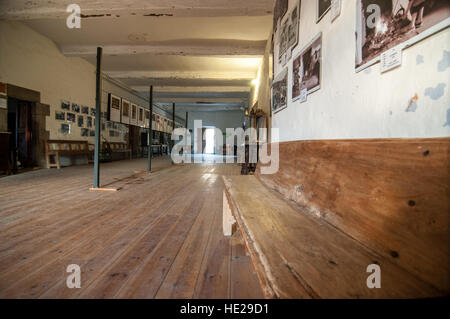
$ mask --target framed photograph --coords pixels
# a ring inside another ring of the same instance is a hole
[[[56,120],[60,120],[65,121],[65,114],[67,113],[59,111],[55,111],[55,118]]]
[[[78,127],[84,127],[84,116],[80,115],[78,115],[77,119]]]
[[[81,106],[75,103],[72,103],[72,112],[79,113],[80,113],[81,108],[79,107]]]
[[[122,112],[121,123],[128,124],[130,123],[130,103],[128,100],[122,99]]]
[[[67,118],[65,119],[69,122],[71,122],[75,123],[76,119],[76,115],[73,113],[67,113]]]
[[[94,117],[96,116],[96,109],[94,108],[90,108],[90,115]]]
[[[89,115],[89,107],[86,106],[82,106],[81,109],[81,113],[84,114]]]
[[[150,111],[146,109],[145,112],[145,128],[149,128],[150,126]]]
[[[138,126],[144,127],[145,123],[144,116],[144,108],[140,107],[138,107]]]
[[[272,86],[272,109],[273,113],[278,112],[287,107],[287,102],[288,72],[288,68],[285,68],[274,80]]]
[[[330,9],[332,0],[316,0],[317,2],[317,22],[319,22],[327,13]],[[390,1],[392,0],[388,0]]]
[[[302,91],[306,89],[307,95],[321,88],[321,67],[322,45],[322,33],[320,33],[293,59],[292,78],[292,98],[294,101],[300,98]]]
[[[114,137],[115,135],[115,131],[111,130],[110,129],[109,134],[110,137]]]
[[[63,100],[61,102],[61,109],[64,110],[70,111],[71,107],[71,103],[69,101]]]
[[[138,107],[137,105],[132,103],[131,106],[131,111],[130,124],[133,125],[137,125],[138,123]]]
[[[93,118],[89,116],[86,118],[86,124],[88,125],[85,125],[89,128],[91,128],[93,125]]]
[[[89,129],[85,128],[82,128],[81,131],[81,136],[84,137],[89,137]]]
[[[109,121],[118,122],[120,122],[121,118],[121,98],[110,93],[109,94],[108,101],[108,105]]]
[[[89,133],[90,137],[95,137],[95,130],[90,130]]]
[[[70,124],[61,124],[60,132],[65,135],[71,134],[70,133],[71,130],[69,129],[71,128]]]
[[[356,73],[380,61],[380,55],[391,48],[398,47],[402,50],[420,41],[433,34],[450,26],[450,1],[446,0],[431,0],[427,1],[421,0],[398,0],[394,1],[378,0],[357,0],[356,37]],[[377,19],[376,11],[380,11],[380,15]]]
[[[293,48],[297,45],[299,36],[299,26],[301,6],[301,0],[299,0],[297,5],[290,13],[289,19],[288,34],[288,48]]]
[[[274,6],[273,25],[273,31],[275,32],[276,29],[278,24],[278,21],[284,17],[288,9],[289,1],[287,0],[276,0],[275,7]]]

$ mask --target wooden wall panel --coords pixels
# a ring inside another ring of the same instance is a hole
[[[449,161],[450,153],[450,137],[436,139],[392,139],[317,141],[301,141],[280,143],[280,168],[278,173],[273,175],[261,175],[259,168],[257,174],[258,178],[269,187],[279,192],[286,198],[306,207],[308,211],[325,220],[381,255],[389,257],[392,262],[402,267],[423,280],[444,291],[449,291],[449,217],[450,185]]]

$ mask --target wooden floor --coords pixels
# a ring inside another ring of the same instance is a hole
[[[154,173],[150,175],[133,173],[146,168],[146,160],[135,160],[101,164],[101,187],[121,187],[119,192],[92,192],[93,166],[68,167],[61,170],[41,170],[0,179],[0,298],[263,298],[262,291],[239,232],[229,239],[222,235],[222,175],[239,175],[239,167],[234,165],[198,165],[170,166],[170,159],[158,159],[153,162]],[[77,263],[81,268],[81,289],[69,289],[66,285],[66,266]]]

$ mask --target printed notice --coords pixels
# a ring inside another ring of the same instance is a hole
[[[299,97],[300,103],[302,103],[307,101],[308,92],[307,88],[304,88],[300,93],[300,99]]]
[[[7,101],[6,97],[0,96],[0,108],[7,109]]]
[[[381,73],[383,73],[393,69],[399,66],[401,66],[402,62],[402,48],[398,47],[395,47],[381,54]]]

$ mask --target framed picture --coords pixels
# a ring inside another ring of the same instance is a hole
[[[71,134],[70,133],[71,130],[69,129],[71,128],[70,124],[61,124],[60,132],[65,135]]]
[[[95,130],[90,130],[89,133],[90,137],[95,137]]]
[[[299,0],[297,5],[290,13],[288,21],[289,21],[288,31],[287,36],[288,44],[288,48],[292,48],[296,46],[298,42],[299,34],[299,26],[301,6],[301,0]]]
[[[149,128],[150,126],[150,111],[146,109],[145,112],[145,128]]]
[[[420,41],[433,34],[450,26],[450,1],[446,0],[420,1],[399,0],[395,1],[377,0],[357,0],[356,37],[356,73],[380,61],[380,55],[386,51],[394,47],[398,47],[404,49]],[[376,11],[380,12],[379,18],[375,15]]]
[[[273,25],[273,31],[275,32],[276,29],[278,24],[278,21],[283,18],[286,13],[288,9],[289,1],[287,0],[276,0],[275,7],[274,6]]]
[[[133,125],[137,125],[138,123],[138,107],[137,105],[132,103],[131,106],[131,111],[130,124]]]
[[[63,100],[61,102],[61,109],[64,110],[70,111],[70,109],[71,103],[69,101]]]
[[[321,88],[321,67],[322,45],[322,33],[320,33],[293,59],[292,88],[292,98],[294,101],[300,98],[302,92],[305,88],[308,95]]]
[[[79,114],[77,119],[78,127],[84,127],[84,116],[80,115]]]
[[[81,136],[84,137],[89,137],[89,129],[85,128],[82,128],[81,131]]]
[[[67,113],[67,118],[66,118],[68,122],[72,122],[75,123],[76,119],[76,118],[75,114],[71,113]]]
[[[90,115],[94,117],[96,116],[96,109],[94,108],[90,108]]]
[[[128,124],[130,123],[130,103],[128,100],[122,99],[122,112],[121,123]]]
[[[59,111],[55,111],[55,118],[56,120],[60,120],[65,121],[65,114],[67,113]]]
[[[81,106],[75,103],[72,103],[72,112],[79,113],[80,113],[81,108],[79,107]]]
[[[89,128],[91,128],[93,125],[93,118],[89,116],[86,118],[86,124],[88,125],[85,125]]]
[[[81,109],[81,113],[84,114],[89,115],[89,107],[86,106],[82,106]]]
[[[285,68],[274,80],[272,86],[272,111],[277,112],[287,107],[287,102],[288,72],[288,68]]]
[[[138,126],[144,127],[143,126],[145,125],[144,114],[144,108],[140,107],[138,107]]]
[[[109,93],[108,104],[109,121],[120,122],[121,118],[121,98]]]
[[[331,0],[316,0],[317,2],[317,22],[319,22],[327,13],[330,10],[331,6]]]

